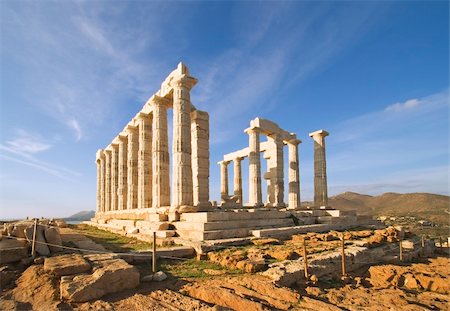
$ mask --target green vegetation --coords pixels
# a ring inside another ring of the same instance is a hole
[[[103,245],[107,249],[114,252],[123,252],[145,250],[149,250],[153,244],[137,240],[139,239],[124,236],[83,224],[79,224],[77,225],[72,225],[69,227],[91,239],[96,243]]]
[[[190,260],[165,260],[160,262],[159,266],[161,270],[167,272],[171,275],[180,278],[203,278],[214,277],[209,275],[204,272],[205,269],[225,271],[224,275],[225,274],[241,274],[242,272],[236,269],[232,270],[229,270],[215,263],[205,260],[188,259]]]

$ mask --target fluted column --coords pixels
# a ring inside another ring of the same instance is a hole
[[[141,113],[138,119],[139,146],[138,159],[138,208],[150,208],[152,205],[152,156],[151,150],[152,146],[152,121],[150,116],[145,114]]]
[[[97,205],[96,212],[102,212],[102,172],[101,155],[103,151],[99,149],[96,154],[97,175],[97,193],[96,191]]]
[[[172,201],[171,205],[173,210],[181,206],[193,206],[192,164],[191,159],[191,119],[190,114],[191,110],[190,93],[190,89],[194,86],[197,81],[195,78],[189,77],[186,69],[181,76],[176,77],[170,82],[173,89],[173,132],[172,155],[173,162],[172,167],[173,180],[172,183]]]
[[[272,179],[274,194],[274,199],[273,206],[278,208],[285,207],[284,196],[284,156],[283,154],[284,144],[281,138],[277,135],[272,137],[274,145],[273,155],[274,169],[274,174],[272,175]]]
[[[100,153],[100,157],[101,177],[101,212],[105,212],[106,210],[105,206],[106,197],[106,193],[105,189],[106,183],[105,184],[106,178],[106,172],[105,153],[103,149]]]
[[[193,206],[205,207],[210,206],[209,197],[209,151],[209,116],[207,112],[196,110],[191,113],[191,138],[192,154],[193,200]]]
[[[111,210],[117,210],[118,204],[118,192],[117,194],[118,186],[118,145],[114,144],[111,144],[111,203]]]
[[[220,172],[221,180],[220,178],[221,184],[220,182],[221,190],[221,200],[224,204],[229,197],[228,180],[228,167],[229,161],[221,161],[217,163],[220,165]]]
[[[168,140],[167,109],[169,102],[167,99],[153,95],[151,103],[153,111],[152,126],[153,139],[152,142],[152,187],[153,197],[152,204],[153,208],[166,207],[170,205],[170,172],[169,161]]]
[[[243,203],[242,182],[242,173],[241,164],[242,158],[236,158],[233,160],[234,166],[234,194],[237,198],[237,199],[236,203],[241,204]]]
[[[314,142],[314,203],[315,207],[328,206],[327,182],[326,165],[325,142],[325,137],[329,135],[329,133],[323,130],[320,130],[309,134],[309,136],[313,138]]]
[[[301,142],[300,140],[296,139],[288,142],[288,156],[289,160],[288,181],[289,185],[288,202],[288,209],[295,209],[300,208],[301,204],[300,195],[300,188],[299,167],[298,146]]]
[[[106,212],[111,211],[111,150],[106,149],[108,150],[105,150],[105,197],[105,210]]]
[[[128,151],[127,155],[128,165],[127,170],[128,168],[127,181],[128,185],[127,196],[127,209],[136,209],[138,206],[137,202],[138,200],[138,154],[139,144],[138,133],[137,128],[129,126],[127,127],[128,139]]]
[[[255,207],[259,207],[263,205],[262,200],[261,177],[260,149],[260,143],[259,130],[250,128],[245,131],[249,136],[249,205]]]
[[[127,157],[128,151],[128,136],[119,136],[118,153],[118,210],[127,210],[127,199],[128,185],[127,181],[128,169]]]

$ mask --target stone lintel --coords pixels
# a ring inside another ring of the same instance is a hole
[[[329,135],[330,134],[326,131],[322,129],[311,133],[309,133],[310,138],[311,137],[320,136],[325,137]]]
[[[278,136],[284,141],[288,141],[294,139],[296,139],[296,135],[294,133],[290,133],[282,129],[275,123],[269,120],[261,118],[258,117],[253,120],[250,121],[250,129],[257,129],[262,133],[268,136],[274,136],[274,135]]]

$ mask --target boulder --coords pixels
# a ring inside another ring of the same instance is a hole
[[[54,222],[56,226],[62,228],[66,228],[67,226],[66,222],[63,220],[55,220]]]
[[[16,237],[24,239],[26,238],[25,233],[25,229],[29,226],[33,224],[32,222],[17,222],[19,223],[15,223],[13,228],[11,232],[11,235]]]
[[[137,228],[132,228],[128,230],[127,233],[128,234],[135,234],[139,233],[139,229]]]
[[[167,275],[162,271],[159,271],[154,274],[151,274],[143,277],[142,280],[144,282],[148,282],[153,281],[160,282],[166,279],[167,279]]]
[[[237,261],[236,268],[243,271],[247,273],[253,273],[258,272],[264,270],[264,269],[266,266],[264,261],[260,262],[258,262],[247,260],[242,260],[238,262]]]
[[[272,238],[264,238],[262,239],[256,239],[251,241],[253,244],[258,246],[263,245],[269,245],[280,244],[280,241],[278,239]]]
[[[46,258],[44,262],[44,270],[45,272],[54,274],[58,276],[63,276],[77,274],[86,272],[90,270],[91,268],[90,264],[79,254],[68,254],[70,255],[65,255],[54,257]]]
[[[378,266],[373,266],[369,268],[370,282],[374,288],[387,288],[393,286],[397,286],[399,280],[402,275],[397,272],[397,267],[389,265],[382,265]]]
[[[46,229],[44,234],[46,242],[53,245],[48,245],[49,248],[52,253],[54,253],[62,251],[62,248],[58,247],[59,246],[62,246],[62,240],[60,234],[59,229],[55,227],[51,227]],[[57,246],[54,245],[59,245]]]
[[[0,264],[4,264],[19,261],[24,258],[28,257],[28,251],[27,247],[23,245],[23,242],[14,239],[6,238],[0,241]]]
[[[47,256],[50,255],[50,251],[47,245],[46,244],[45,235],[45,231],[46,227],[41,225],[37,225],[36,228],[36,241],[35,248],[37,253],[43,256]],[[25,229],[25,234],[27,239],[31,244],[33,240],[34,226],[33,224]]]
[[[138,270],[121,259],[105,260],[102,265],[95,269],[93,273],[89,275],[79,275],[71,277],[65,276],[61,278],[60,288],[61,298],[75,302],[85,302],[90,300],[97,299],[107,294],[118,292],[127,289],[131,289],[138,286],[140,277]]]

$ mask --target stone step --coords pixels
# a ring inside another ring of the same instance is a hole
[[[213,240],[232,238],[241,238],[250,236],[251,229],[247,228],[239,229],[220,230],[206,231],[182,230],[177,230],[178,235],[183,239],[196,241]]]
[[[317,222],[321,224],[346,224],[350,225],[353,224],[357,225],[357,217],[355,216],[341,216],[337,217],[331,216],[320,216],[322,217],[317,217]]]
[[[235,210],[220,212],[207,212],[185,213],[182,214],[180,220],[185,221],[199,223],[203,223],[219,221],[245,220],[258,219],[264,219],[287,218],[290,216],[290,213],[271,209],[250,209],[246,210],[239,209],[241,210]]]
[[[281,226],[281,227],[294,226],[295,224],[292,218],[277,218],[273,219],[260,219],[242,220],[238,220],[211,222],[202,223],[202,222],[196,223],[198,222],[182,221],[173,223],[177,230],[188,230],[205,231],[227,229],[231,229],[250,228],[255,229],[257,228]]]
[[[312,232],[323,232],[335,229],[335,226],[328,224],[315,224],[311,225],[307,225],[290,227],[274,228],[266,229],[252,230],[251,233],[254,236],[259,238],[264,237],[270,237],[285,236],[303,233]]]

